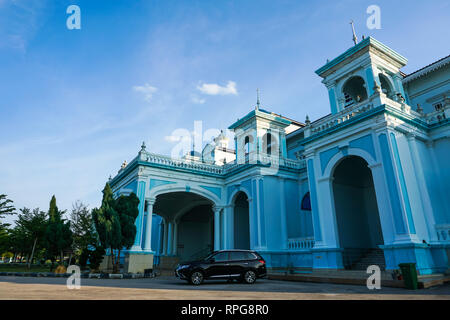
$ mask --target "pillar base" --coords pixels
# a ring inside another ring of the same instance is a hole
[[[313,269],[344,269],[343,263],[343,259],[342,255],[343,249],[339,248],[319,248],[321,247],[312,249],[312,257]]]
[[[141,246],[137,245],[133,245],[130,249],[129,252],[141,252],[143,251]]]
[[[386,262],[386,270],[394,270],[399,269],[399,263],[416,263],[417,270],[420,275],[424,275],[436,273],[443,273],[448,267],[449,263],[445,245],[435,245],[411,243],[410,244],[394,245],[384,245],[378,246],[384,251]]]
[[[154,253],[142,251],[140,252],[130,252],[126,255],[125,259],[124,268],[125,273],[144,273],[144,269],[153,269],[153,263]]]
[[[113,268],[112,260],[112,256],[109,254],[103,256],[103,259],[99,266],[98,270],[101,272],[110,273],[112,272]]]

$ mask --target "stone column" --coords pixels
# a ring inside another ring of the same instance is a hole
[[[163,250],[162,255],[167,256],[168,252],[167,250],[168,248],[168,223],[167,219],[164,219],[164,225],[163,242]]]
[[[137,195],[140,201],[138,206],[139,214],[135,221],[136,228],[137,232],[136,231],[135,241],[130,251],[134,252],[138,251],[142,251],[142,239],[144,215],[145,198],[146,188],[146,178],[147,177],[143,176],[138,178]]]
[[[171,220],[168,224],[168,230],[167,251],[167,255],[171,255],[173,247],[173,223]]]
[[[162,255],[163,251],[164,234],[163,230],[163,221],[161,220],[159,224],[159,232],[158,243],[158,247],[157,249],[158,255]]]
[[[279,193],[280,211],[280,227],[281,249],[287,249],[287,243],[288,239],[287,230],[286,204],[285,193],[285,182],[283,178],[279,177],[280,189],[279,187],[280,195]]]
[[[258,250],[261,247],[262,243],[262,239],[261,235],[262,231],[261,224],[261,206],[260,204],[262,200],[261,201],[260,188],[260,184],[261,178],[257,176],[256,183],[256,195],[255,199],[256,203],[256,207],[257,213],[256,211],[257,229],[257,246]]]
[[[174,221],[173,226],[173,240],[172,255],[176,256],[177,254],[177,243],[178,225],[178,221]]]
[[[434,228],[435,222],[433,211],[425,179],[424,172],[417,147],[416,136],[411,133],[407,135],[407,139],[411,156],[412,161],[417,183],[419,188],[420,194],[420,198],[424,215],[427,222],[426,224],[428,233],[430,238],[430,242],[434,242],[438,241],[436,232]]]
[[[232,249],[234,246],[234,207],[233,205],[229,205],[225,207],[224,214],[224,240],[223,249]]]
[[[148,252],[152,252],[151,244],[152,234],[152,224],[153,210],[153,206],[156,200],[157,199],[149,199],[147,202],[147,213],[146,230],[146,234],[145,241],[144,250]]]
[[[213,208],[214,214],[214,249],[215,251],[220,250],[220,228],[221,230],[220,221],[220,213],[222,209],[223,208],[219,207],[214,206]]]

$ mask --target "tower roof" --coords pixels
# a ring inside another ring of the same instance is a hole
[[[259,118],[257,117],[267,120],[277,122],[281,125],[287,126],[291,124],[291,121],[286,118],[281,116],[274,113],[272,113],[262,109],[254,109],[245,116],[243,118],[239,119],[234,123],[227,128],[231,130],[235,129],[243,124],[249,120],[253,118]]]
[[[331,74],[338,66],[347,64],[351,59],[355,57],[363,54],[369,51],[369,50],[390,59],[398,64],[399,68],[404,67],[407,63],[407,59],[387,46],[372,37],[368,37],[357,44],[340,55],[334,59],[328,62],[323,66],[317,70],[316,69],[316,74],[323,78],[327,77],[330,73]]]

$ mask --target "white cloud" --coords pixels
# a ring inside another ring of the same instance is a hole
[[[134,86],[133,89],[135,91],[143,94],[144,96],[144,100],[148,102],[150,101],[154,93],[158,90],[156,87],[150,86],[150,85],[146,83],[145,85],[141,86]]]
[[[196,95],[191,95],[191,101],[196,104],[204,104],[206,101],[206,99],[200,98]]]
[[[164,138],[166,141],[174,143],[175,142],[179,142],[181,140],[180,136],[176,136],[173,135],[169,136],[165,136]]]
[[[232,81],[228,81],[227,85],[224,87],[217,84],[210,84],[204,83],[200,86],[197,86],[197,89],[204,94],[211,95],[237,95],[236,83]]]

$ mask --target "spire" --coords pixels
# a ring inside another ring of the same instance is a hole
[[[352,27],[353,35],[353,41],[356,46],[358,42],[358,41],[355,31],[353,19],[350,23]]]
[[[257,101],[256,110],[259,110],[260,106],[260,99],[259,88],[257,88]]]

